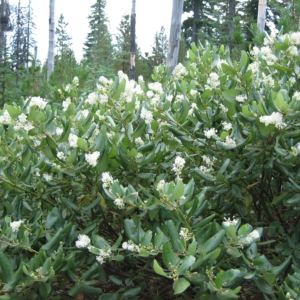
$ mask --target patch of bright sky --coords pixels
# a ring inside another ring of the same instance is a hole
[[[164,26],[167,36],[169,35],[173,0],[153,0],[149,1],[143,0],[136,0],[136,24],[137,44],[141,49],[142,53],[147,52],[151,52],[151,45],[153,44],[155,33],[160,31],[161,26]],[[64,14],[65,20],[68,24],[67,31],[72,38],[73,47],[77,59],[80,60],[83,54],[82,48],[89,31],[88,16],[91,12],[91,6],[96,3],[96,0],[56,0],[55,7],[56,26],[60,14]],[[34,13],[34,23],[36,24],[35,37],[38,48],[38,57],[43,63],[46,59],[48,50],[49,7],[49,0],[31,0]],[[110,22],[109,27],[111,34],[116,34],[120,22],[123,15],[131,13],[131,0],[107,0],[106,11],[107,16]],[[21,6],[28,6],[28,0],[21,0]],[[9,4],[17,4],[19,0],[9,0]]]

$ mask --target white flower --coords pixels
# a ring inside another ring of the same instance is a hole
[[[185,160],[179,156],[177,156],[174,162],[172,169],[177,175],[178,177],[181,174],[182,170],[183,169],[185,164]]]
[[[149,89],[159,94],[162,94],[163,93],[163,89],[162,84],[158,82],[153,82],[155,83],[149,83],[148,86]]]
[[[217,130],[214,128],[210,128],[212,129],[206,130],[205,129],[204,134],[207,138],[216,137]]]
[[[174,68],[174,69],[172,74],[175,80],[179,80],[183,79],[184,76],[188,75],[188,72],[186,68],[180,63]]]
[[[294,97],[296,101],[300,101],[300,92],[296,91],[293,96],[293,99]]]
[[[187,241],[193,237],[193,235],[189,232],[190,231],[186,228],[181,227],[179,234],[185,241]]]
[[[136,144],[140,146],[144,145],[144,141],[140,138],[142,137],[139,137],[134,140]]]
[[[59,151],[58,153],[57,151],[57,158],[61,160],[65,160],[66,158],[66,157],[63,152]]]
[[[251,70],[253,74],[254,74],[258,73],[260,65],[260,63],[256,61],[251,63],[248,65],[248,70]]]
[[[231,123],[225,121],[223,122],[222,123],[224,130],[228,131],[232,129],[233,127]]]
[[[170,102],[173,100],[173,95],[168,95],[166,98],[167,101]]]
[[[180,94],[178,95],[176,95],[175,99],[177,100],[175,101],[180,103],[185,99],[184,95]]]
[[[76,148],[78,147],[77,140],[78,142],[78,136],[77,136],[74,134],[70,133],[68,139],[69,143],[71,147]]]
[[[91,241],[89,237],[87,235],[79,234],[78,239],[75,244],[77,248],[85,248],[89,245]]]
[[[64,111],[66,111],[68,108],[71,102],[71,98],[69,97],[64,101],[62,102],[63,110]]]
[[[138,252],[140,251],[140,247],[136,245],[130,240],[127,242],[123,242],[122,244],[122,248],[125,250],[133,251]]]
[[[85,158],[89,165],[93,166],[94,168],[97,164],[97,159],[99,158],[100,154],[100,152],[98,151],[96,151],[90,154],[85,154]]]
[[[227,113],[228,112],[228,108],[226,107],[222,104],[219,105],[219,106],[223,113]]]
[[[224,143],[223,144],[228,147],[233,148],[237,147],[236,146],[236,143],[233,139],[228,136],[226,136],[226,139]]]
[[[101,265],[105,262],[103,257],[101,256],[96,256],[96,259]]]
[[[259,234],[258,230],[254,230],[249,234],[247,235],[245,239],[242,239],[242,242],[249,243],[251,243],[259,239],[260,238],[260,234]]]
[[[71,85],[69,84],[68,83],[65,87],[65,91],[68,92],[71,90]]]
[[[72,82],[77,86],[79,85],[79,80],[77,76],[74,77]]]
[[[260,118],[260,122],[265,124],[265,126],[267,126],[271,124],[274,124],[277,129],[283,129],[287,124],[283,122],[283,117],[281,113],[277,112],[273,112],[270,116],[261,116]]]
[[[245,95],[238,95],[237,97],[236,95],[236,99],[235,97],[236,101],[241,102],[245,102],[247,100],[247,96]]]
[[[228,218],[227,220],[225,217],[223,223],[222,221],[223,226],[228,227],[231,225],[235,226],[238,222],[238,219],[235,219],[231,220]]]
[[[63,129],[58,127],[56,129],[56,133],[57,135],[61,135],[63,133]]]
[[[87,100],[85,102],[91,105],[95,105],[97,102],[99,98],[98,94],[94,92],[93,92],[89,94]]]
[[[44,179],[48,182],[52,180],[52,175],[47,173],[44,173],[43,176]]]
[[[296,46],[290,46],[286,51],[288,56],[291,57],[296,56],[298,52],[298,50]]]
[[[110,172],[104,172],[102,175],[103,188],[104,187],[109,187],[110,184],[114,182],[114,181],[113,177],[108,173]]]
[[[123,199],[119,198],[118,198],[114,200],[114,203],[117,207],[122,208],[125,206]]]
[[[108,101],[108,96],[106,94],[102,94],[99,96],[99,100],[100,104],[105,105],[107,105]]]
[[[209,90],[215,89],[220,85],[219,76],[217,73],[213,72],[209,74],[209,78],[207,80],[207,85],[205,85],[205,89],[211,89]]]
[[[0,124],[8,124],[12,123],[12,119],[9,114],[7,110],[4,110],[3,114],[4,115],[0,116]]]
[[[145,121],[146,124],[151,124],[152,120],[153,120],[153,116],[152,112],[149,111],[143,107],[141,111],[141,115],[140,113],[141,118]]]
[[[12,232],[16,233],[17,232],[19,231],[19,227],[20,227],[23,221],[21,220],[17,221],[10,222],[10,224],[9,224],[12,230]]]
[[[164,190],[165,184],[166,184],[165,180],[160,180],[157,185],[157,190],[161,192],[165,191]]]
[[[39,97],[32,97],[30,103],[29,102],[29,107],[36,106],[40,108],[40,109],[44,109],[46,107],[47,103],[45,100]]]

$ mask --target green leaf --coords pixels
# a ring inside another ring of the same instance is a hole
[[[141,287],[137,287],[139,288],[133,288],[128,290],[122,294],[122,298],[123,298],[127,299],[125,298],[133,297],[139,294],[141,290]]]
[[[2,280],[6,283],[13,279],[14,274],[12,266],[10,262],[6,256],[3,252],[0,252],[0,260],[1,274]]]
[[[131,137],[134,139],[135,139],[141,136],[143,133],[146,127],[146,123],[143,121],[142,121],[133,133]]]
[[[154,258],[153,267],[154,271],[158,274],[168,278],[168,276],[167,275],[155,259]]]
[[[237,73],[237,71],[232,67],[225,63],[221,63],[221,67],[223,71],[226,75],[233,75]]]
[[[184,193],[184,184],[179,180],[176,185],[174,190],[170,198],[168,199],[171,201],[173,201],[180,198]]]
[[[11,118],[16,119],[21,113],[22,115],[22,111],[18,109],[13,106],[9,105],[6,105],[5,107],[11,117]]]
[[[200,253],[204,250],[207,253],[212,251],[218,247],[220,245],[223,238],[225,234],[225,230],[223,229],[214,235],[204,243],[200,245],[199,246],[197,250],[199,254]]]
[[[174,294],[179,294],[183,292],[190,286],[190,282],[188,281],[184,278],[180,278],[176,280],[175,280],[173,284]]]
[[[182,264],[180,266],[177,271],[179,275],[183,275],[194,263],[196,259],[195,258],[194,256],[190,255],[186,255],[183,260]]]
[[[83,150],[87,152],[89,151],[88,143],[85,139],[81,138],[78,138],[77,143],[78,147]]]
[[[99,299],[100,300],[117,300],[118,298],[118,294],[117,294],[105,293],[107,294],[103,294]]]
[[[15,289],[15,287],[19,284],[23,277],[23,267],[24,263],[22,262],[21,262],[18,269],[14,274],[10,281],[5,285],[4,284],[3,290],[7,291],[11,291]],[[3,272],[3,269],[2,270]]]
[[[294,194],[294,195],[286,200],[283,201],[283,204],[286,206],[296,205],[300,205],[300,194]]]
[[[119,99],[119,98],[121,94],[122,93],[124,92],[126,84],[126,80],[123,78],[119,83],[117,87],[114,91],[112,96],[114,100],[115,99]]]
[[[119,279],[112,275],[110,275],[109,278],[114,284],[118,285],[122,285],[122,280]]]
[[[168,267],[170,267],[170,265],[177,266],[180,260],[178,256],[174,253],[169,242],[168,241],[164,243],[163,248],[162,256],[164,264]]]
[[[236,103],[236,96],[240,95],[241,93],[242,95],[242,91],[238,89],[228,89],[230,90],[226,90],[222,92],[223,97],[230,102],[234,104]]]

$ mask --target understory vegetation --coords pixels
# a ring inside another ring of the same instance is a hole
[[[114,80],[101,76],[92,92],[77,76],[58,90],[52,91],[53,98],[45,100],[37,95],[21,98],[13,103],[5,103],[0,113],[0,226],[0,300],[37,299],[106,299],[244,299],[248,289],[258,292],[261,299],[300,300],[300,213],[300,176],[299,169],[300,135],[299,123],[300,94],[299,90],[300,58],[299,52],[300,32],[267,36],[261,48],[254,47],[249,53],[242,51],[240,61],[231,61],[228,48],[192,44],[185,64],[176,67],[171,77],[167,76],[169,70],[161,65],[155,68],[151,80],[145,80],[140,76],[137,81],[130,81],[121,70]]]

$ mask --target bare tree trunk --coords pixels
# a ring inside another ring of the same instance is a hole
[[[131,22],[131,27],[130,46],[130,61],[129,78],[130,80],[134,80],[135,78],[135,73],[136,71],[135,66],[136,46],[136,0],[132,0]]]
[[[267,0],[259,0],[258,9],[257,25],[259,32],[264,32],[265,28],[266,18],[266,16]]]
[[[181,32],[181,23],[183,8],[183,4],[184,0],[173,0],[173,4],[172,15],[170,31],[169,44],[167,59],[166,64],[169,68],[170,66],[169,77],[172,73],[174,69],[178,62],[179,50],[180,46]]]
[[[54,71],[54,58],[55,38],[55,0],[50,0],[50,4],[49,9],[50,13],[49,18],[49,40],[48,57],[48,61],[47,80],[49,81],[51,73]]]

